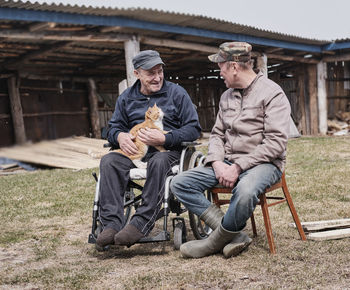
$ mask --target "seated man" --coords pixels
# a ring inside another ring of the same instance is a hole
[[[264,76],[261,72],[255,73],[251,64],[251,44],[238,42],[220,44],[219,52],[208,57],[213,62],[218,63],[220,74],[228,88],[221,96],[218,115],[210,136],[208,154],[205,160],[204,167],[198,167],[175,176],[171,183],[171,190],[188,209],[195,214],[214,230],[206,240],[191,241],[181,245],[180,250],[184,257],[198,258],[217,253],[223,250],[224,257],[228,257],[239,254],[251,243],[251,239],[242,231],[255,208],[259,200],[259,196],[266,188],[279,180],[284,169],[290,113],[290,104],[282,89],[275,83]],[[203,194],[206,189],[213,187],[219,183],[224,186],[233,188],[230,204],[225,214],[218,208],[207,200]]]
[[[200,135],[201,130],[196,110],[187,92],[180,86],[164,80],[163,68],[164,64],[157,51],[147,50],[141,52],[133,58],[134,74],[138,79],[133,86],[124,91],[117,99],[114,113],[109,123],[109,128],[107,134],[109,142],[116,147],[120,147],[125,153],[132,155],[137,153],[137,148],[133,141],[135,137],[128,133],[131,128],[145,120],[145,113],[149,107],[155,104],[164,112],[163,124],[166,134],[156,129],[142,128],[138,134],[141,141],[150,146],[162,145],[167,151],[159,152],[154,147],[150,147],[144,159],[147,163],[147,177],[142,194],[142,201],[129,223],[122,229],[124,213],[124,197],[130,174],[130,169],[135,168],[133,162],[126,156],[115,152],[111,152],[103,157],[100,164],[100,218],[103,229],[96,242],[97,250],[111,244],[131,246],[149,233],[153,227],[162,202],[166,177],[171,174],[171,167],[179,162],[182,148],[181,142],[196,140]]]

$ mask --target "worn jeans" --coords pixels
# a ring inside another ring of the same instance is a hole
[[[278,181],[282,175],[281,171],[274,165],[269,163],[264,163],[242,172],[239,177],[232,191],[232,195],[228,209],[222,221],[222,225],[226,230],[233,231],[241,231],[245,226],[247,221],[250,217],[259,201],[258,197],[265,189]],[[171,190],[189,211],[199,216],[212,204],[204,195],[204,191],[218,184],[213,167],[205,167],[201,166],[182,173],[173,178],[171,184]]]
[[[100,195],[99,199],[100,207],[99,215],[103,228],[114,228],[117,232],[121,230],[124,223],[124,195],[129,181],[130,173],[130,169],[135,168],[135,166],[131,160],[125,156],[114,152],[112,152],[102,157],[100,165],[100,187],[99,189]],[[166,152],[158,152],[146,155],[147,167],[147,178],[142,191],[142,200],[135,213],[129,222],[146,236],[152,230],[163,201],[166,177],[172,174],[171,168],[179,162],[180,152],[176,151],[170,151]]]

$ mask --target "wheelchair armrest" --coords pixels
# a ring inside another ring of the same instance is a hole
[[[194,141],[190,142],[181,142],[181,146],[186,147],[193,147],[201,144],[201,143]]]
[[[119,146],[117,146],[117,147],[112,144],[112,143],[109,142],[102,145],[104,146],[102,147],[106,148],[110,148],[110,150],[120,149],[119,148]]]

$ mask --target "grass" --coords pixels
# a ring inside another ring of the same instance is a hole
[[[120,248],[101,253],[96,251],[93,246],[86,243],[90,228],[95,183],[91,175],[91,170],[74,171],[54,169],[0,177],[0,216],[2,228],[0,239],[0,288],[31,289],[223,289],[279,289],[283,288],[304,289],[341,289],[348,288],[350,284],[350,262],[349,239],[344,239],[329,241],[300,241],[297,231],[287,226],[292,220],[288,207],[284,204],[270,208],[270,213],[277,250],[277,255],[270,256],[260,209],[255,210],[258,234],[249,249],[237,257],[225,260],[220,254],[197,260],[186,260],[181,257],[179,251],[174,251],[172,242],[137,245],[130,248]],[[301,221],[311,221],[350,218],[350,137],[304,137],[297,139],[289,140],[286,173],[287,183]],[[252,235],[249,222],[246,229],[248,235]],[[187,239],[194,239],[191,230]],[[162,226],[160,221],[156,228]]]

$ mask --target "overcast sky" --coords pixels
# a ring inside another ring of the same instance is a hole
[[[350,0],[291,0],[287,1],[281,0],[218,0],[220,1],[207,0],[113,0],[30,0],[31,2],[48,3],[58,3],[99,7],[103,6],[108,7],[128,8],[135,7],[156,9],[160,10],[206,16],[245,25],[253,26],[263,30],[267,30],[309,38],[313,38],[321,40],[330,40],[350,38]]]

